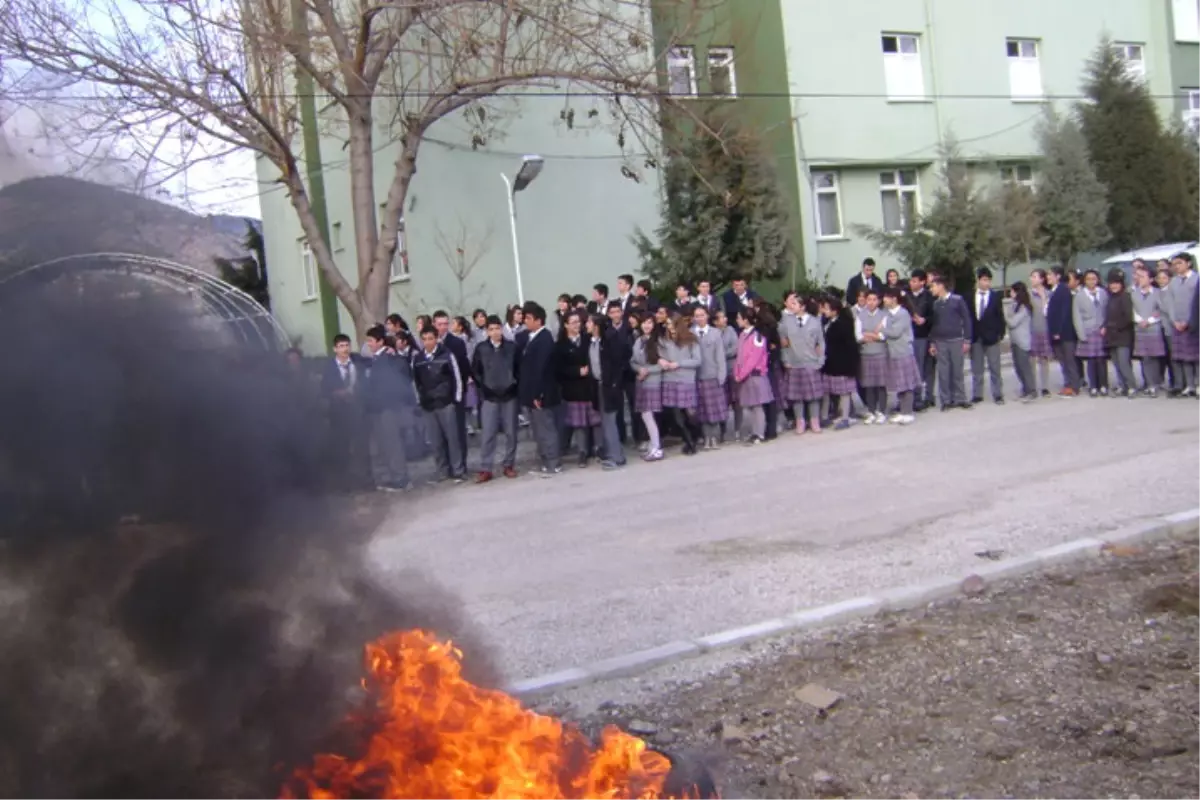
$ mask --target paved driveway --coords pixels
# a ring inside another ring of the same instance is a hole
[[[1102,534],[1142,518],[1200,506],[1200,411],[1194,401],[1077,398],[921,415],[910,428],[859,426],[847,432],[781,439],[757,448],[732,447],[690,458],[670,454],[664,463],[634,465],[618,473],[573,469],[550,480],[528,477],[403,497],[371,546],[372,563],[387,576],[404,567],[420,569],[461,597],[469,617],[482,626],[508,679],[521,679],[689,636],[701,635],[887,587],[958,573],[981,561],[974,553],[990,548],[1015,555],[1081,536]]]

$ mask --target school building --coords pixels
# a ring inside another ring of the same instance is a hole
[[[856,0],[842,4],[800,0],[726,0],[685,22],[656,6],[643,18],[658,48],[675,41],[659,71],[663,88],[688,102],[736,104],[737,113],[764,135],[793,210],[798,257],[794,272],[844,283],[868,254],[891,266],[855,229],[856,225],[900,229],[907,217],[933,201],[939,144],[949,132],[984,180],[1033,181],[1038,169],[1033,127],[1048,102],[1064,109],[1079,98],[1083,65],[1105,33],[1156,98],[1165,121],[1188,120],[1200,130],[1200,48],[1196,0],[1020,0],[986,4],[941,0]],[[527,154],[541,156],[545,168],[515,199],[524,298],[550,304],[560,291],[587,293],[593,283],[639,269],[631,233],[655,228],[664,197],[659,172],[622,152],[597,98],[525,97],[508,102],[502,132],[480,143],[464,119],[447,119],[433,128],[422,146],[404,217],[401,256],[393,263],[390,308],[408,316],[439,307],[463,313],[477,306],[497,310],[518,298],[507,186]],[[335,329],[352,330],[347,314],[326,297],[294,212],[270,165],[260,159],[261,202],[274,314],[307,352],[322,352]],[[351,281],[356,282],[349,181],[344,142],[317,125],[321,172],[332,247]],[[395,149],[385,145],[376,156],[376,184],[382,197],[391,175]]]

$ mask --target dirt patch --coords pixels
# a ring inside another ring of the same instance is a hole
[[[1198,796],[1196,545],[1174,543],[1108,553],[1104,558],[914,612],[890,615],[830,632],[775,640],[755,661],[732,666],[635,705],[608,705],[580,721],[590,731],[612,722],[633,728],[664,750],[703,753],[715,769],[724,797],[1194,797]],[[810,683],[843,696],[824,712],[804,701],[814,696]]]

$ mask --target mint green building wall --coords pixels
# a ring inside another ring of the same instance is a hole
[[[793,113],[797,123],[797,153],[808,260],[816,277],[827,273],[833,282],[842,285],[868,255],[874,256],[882,269],[897,265],[852,230],[854,223],[877,227],[882,224],[879,171],[904,167],[918,169],[921,202],[928,205],[936,180],[934,164],[942,134],[952,132],[965,155],[984,161],[1033,162],[1037,152],[1032,133],[1044,103],[1012,100],[1005,46],[1006,37],[1039,39],[1041,76],[1045,96],[1060,96],[1060,108],[1079,96],[1083,67],[1104,32],[1117,41],[1143,43],[1148,84],[1165,114],[1174,113],[1172,61],[1161,4],[1115,0],[1013,0],[993,3],[969,3],[958,0],[857,0],[852,3],[782,2]],[[884,32],[919,35],[926,101],[916,102],[888,101],[880,39]],[[843,237],[818,238],[810,173],[826,170],[838,173]],[[996,178],[990,168],[980,170],[981,178]]]
[[[1182,122],[1184,113],[1187,109],[1187,89],[1200,89],[1200,39],[1199,32],[1175,17],[1175,0],[1162,0],[1160,8],[1164,13],[1170,52],[1170,66],[1173,90],[1178,93],[1174,109],[1176,114],[1172,122]]]

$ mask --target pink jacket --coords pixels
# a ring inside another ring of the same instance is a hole
[[[754,374],[764,375],[768,374],[768,352],[767,341],[755,329],[747,329],[740,334],[740,338],[734,372],[735,381],[739,383],[743,382]]]

